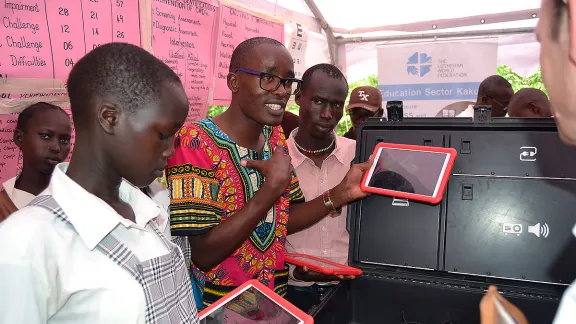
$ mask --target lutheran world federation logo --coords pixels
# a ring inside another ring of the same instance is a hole
[[[421,78],[431,71],[432,63],[432,58],[425,53],[416,52],[408,58],[407,66],[407,70],[408,74],[413,75],[420,75]]]

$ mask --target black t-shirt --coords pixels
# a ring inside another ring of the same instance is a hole
[[[356,140],[356,134],[353,128],[353,127],[351,128],[342,136],[349,139]]]

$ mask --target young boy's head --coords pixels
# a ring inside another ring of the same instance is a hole
[[[264,37],[256,37],[244,41],[237,46],[232,55],[227,82],[229,88],[232,92],[231,109],[238,107],[246,118],[260,125],[280,125],[282,121],[284,110],[291,94],[295,94],[299,90],[300,81],[295,79],[293,59],[283,44],[273,39]]]
[[[76,143],[71,164],[75,155],[93,156],[94,168],[100,167],[112,170],[114,176],[124,178],[134,185],[141,187],[148,185],[157,177],[161,176],[168,159],[173,153],[174,148],[173,137],[185,121],[188,111],[188,101],[179,77],[165,64],[140,47],[124,43],[110,43],[96,48],[78,61],[69,75],[68,88],[73,118],[76,129]]]
[[[19,115],[14,133],[14,142],[22,151],[24,168],[29,168],[34,169],[45,175],[51,175],[54,168],[57,164],[64,161],[70,152],[71,128],[70,118],[62,108],[45,102],[40,102],[32,105],[23,110]]]
[[[299,106],[300,123],[299,128],[305,128],[308,134],[317,139],[322,139],[332,136],[334,130],[343,115],[345,103],[348,92],[348,85],[346,79],[343,74],[336,66],[329,64],[318,64],[306,70],[303,76],[303,82],[301,91],[295,97],[296,102]]]

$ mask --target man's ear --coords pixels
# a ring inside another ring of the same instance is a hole
[[[238,77],[235,73],[229,72],[227,76],[227,85],[231,92],[236,93],[234,92],[238,92],[239,88],[239,81]]]
[[[482,105],[487,105],[488,101],[488,97],[483,95],[483,96],[480,97],[479,104]]]
[[[16,146],[21,149],[23,144],[23,137],[24,133],[23,131],[19,129],[15,129],[13,136],[13,140]]]
[[[298,92],[295,96],[295,103],[299,106],[300,106],[301,92]]]
[[[529,108],[531,112],[532,112],[536,115],[540,115],[540,107],[533,102],[529,102],[531,103],[528,103]]]
[[[98,121],[105,133],[111,135],[115,133],[115,129],[119,122],[120,116],[121,118],[121,113],[117,106],[113,104],[107,102],[103,102],[100,107],[98,111]]]

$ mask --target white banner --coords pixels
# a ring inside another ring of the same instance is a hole
[[[498,44],[494,42],[449,42],[401,45],[386,45],[378,48],[378,87],[382,93],[383,101],[400,100],[404,101],[404,117],[452,117],[457,115],[471,104],[476,102],[479,84],[487,77],[496,73]]]

